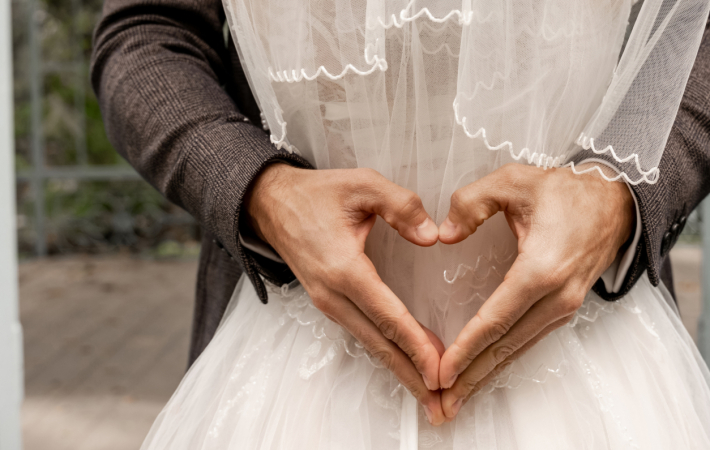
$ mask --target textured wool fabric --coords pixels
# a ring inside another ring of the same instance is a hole
[[[710,25],[709,21],[675,121],[659,165],[660,177],[655,185],[643,184],[631,186],[638,200],[643,228],[643,234],[636,250],[635,257],[620,291],[612,295],[607,293],[601,280],[595,284],[594,289],[599,295],[608,300],[615,300],[628,293],[644,271],[648,269],[649,279],[655,287],[662,280],[672,293],[673,287],[668,254],[680,234],[688,216],[710,191]]]
[[[259,112],[240,67],[234,46],[225,45],[223,8],[220,1],[153,1],[121,0],[105,2],[102,20],[96,29],[92,68],[92,82],[100,103],[109,139],[121,155],[127,159],[143,177],[170,200],[188,211],[198,220],[204,231],[192,341],[191,361],[198,355],[211,338],[242,270],[246,272],[262,298],[266,300],[266,291],[259,275],[275,283],[294,280],[293,274],[283,265],[244,251],[237,238],[242,199],[250,183],[265,166],[274,162],[284,162],[303,167],[310,167],[304,159],[273,147],[260,125]]]
[[[276,284],[293,281],[294,277],[288,268],[243,249],[238,239],[241,203],[250,184],[266,165],[279,161],[302,167],[310,167],[304,159],[275,148],[259,125],[259,111],[248,86],[233,44],[224,32],[224,14],[221,1],[163,0],[159,1],[107,0],[96,32],[92,66],[92,82],[100,103],[110,141],[142,176],[170,200],[189,211],[205,230],[200,261],[192,342],[191,361],[196,358],[212,337],[242,270],[246,272],[261,300],[266,301],[266,291],[259,275]],[[647,268],[651,282],[657,285],[662,274],[670,274],[670,270],[661,267],[688,214],[710,190],[710,32],[706,31],[679,113],[660,164],[660,180],[655,185],[641,184],[633,187],[641,209],[643,236],[621,292],[612,296],[605,292],[601,282],[594,289],[605,299],[614,299],[626,294]],[[580,160],[595,155],[579,153]]]

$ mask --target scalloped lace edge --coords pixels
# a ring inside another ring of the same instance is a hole
[[[397,14],[391,14],[384,19],[379,16],[376,18],[377,24],[373,24],[371,20],[366,21],[366,29],[376,29],[378,24],[382,29],[389,29],[393,27],[401,28],[407,23],[412,22],[424,16],[431,22],[442,24],[447,22],[456,17],[456,22],[462,26],[468,26],[473,22],[474,18],[480,24],[491,22],[495,16],[501,16],[500,11],[492,11],[485,15],[475,10],[469,9],[463,11],[454,9],[450,11],[443,17],[436,17],[427,7],[423,7],[413,14],[407,14],[412,7],[416,0],[411,0],[404,9]],[[577,31],[577,27],[572,27],[569,31],[566,26],[555,31],[550,26],[543,26],[539,31],[533,31],[528,25],[521,30],[521,32],[526,32],[532,36],[539,37],[549,41],[564,37],[571,38]]]
[[[566,153],[555,157],[543,153],[533,152],[527,146],[516,154],[512,142],[506,141],[493,146],[488,140],[485,128],[481,127],[475,133],[471,133],[466,124],[466,117],[460,117],[458,113],[458,98],[454,103],[454,111],[456,123],[460,125],[467,136],[472,139],[480,138],[488,150],[499,151],[507,147],[510,155],[514,160],[519,161],[524,158],[528,163],[544,169],[551,168],[569,168],[577,175],[586,174],[595,171],[604,179],[609,182],[622,180],[631,185],[637,185],[643,182],[650,184],[656,184],[660,176],[660,171],[657,166],[646,171],[641,168],[638,155],[634,153],[622,159],[618,156],[610,144],[602,150],[597,150],[594,144],[594,138],[588,137],[582,133],[576,143],[586,150],[590,149],[596,154],[610,154],[619,163],[624,163],[633,160],[641,178],[634,180],[625,172],[621,171],[615,176],[611,177],[607,175],[597,166],[590,167],[579,171],[574,162],[563,163],[570,155]],[[281,129],[281,138],[270,133],[270,140],[278,149],[282,149],[295,154],[302,155],[297,147],[287,142],[287,123],[281,115],[281,111],[276,108],[276,119]],[[481,83],[482,87],[488,87]]]
[[[604,176],[603,172],[597,167],[574,173],[585,173],[595,169],[605,178],[610,181],[615,181],[622,178],[629,184],[636,185],[644,181],[650,184],[655,184],[658,180],[660,173],[658,167],[654,167],[647,171],[643,170],[640,163],[638,153],[633,153],[624,158],[620,158],[616,153],[612,145],[608,145],[599,151],[594,144],[594,138],[587,136],[583,131],[575,142],[586,150],[590,149],[596,154],[610,154],[617,163],[626,163],[633,160],[637,171],[642,177],[635,181],[630,179],[625,172],[621,172],[618,176],[611,178]]]
[[[594,144],[594,138],[587,137],[583,132],[575,142],[586,150],[590,149],[596,154],[609,154],[620,164],[634,160],[637,171],[642,177],[633,181],[626,172],[621,171],[618,175],[611,177],[607,176],[597,165],[583,170],[578,170],[573,162],[563,163],[570,157],[568,153],[553,157],[544,153],[534,152],[527,147],[523,148],[516,154],[512,142],[506,141],[493,146],[488,140],[485,128],[481,127],[474,134],[470,131],[466,123],[467,117],[459,117],[458,106],[458,97],[453,104],[456,123],[460,125],[467,136],[472,139],[481,139],[488,150],[497,151],[507,147],[512,158],[517,161],[524,159],[528,162],[544,169],[551,168],[562,168],[569,167],[575,174],[579,175],[597,171],[599,175],[607,181],[617,181],[621,179],[632,185],[637,185],[643,182],[654,185],[658,180],[661,172],[656,166],[645,172],[641,167],[638,154],[634,153],[624,158],[618,156],[610,144],[602,150],[597,150]],[[494,80],[490,87],[482,83],[477,84],[476,89],[480,87],[491,90]]]
[[[313,74],[309,75],[303,67],[298,71],[294,69],[274,72],[270,66],[268,69],[268,75],[271,80],[277,82],[286,82],[290,83],[299,82],[305,79],[308,81],[314,81],[318,76],[323,75],[332,80],[338,80],[344,78],[349,72],[361,76],[366,76],[371,74],[377,70],[386,71],[388,66],[386,60],[374,55],[368,59],[368,48],[375,44],[369,44],[365,50],[365,58],[367,63],[373,65],[369,69],[363,70],[358,69],[352,64],[348,63],[339,74],[335,75],[330,73],[323,65],[319,66]]]
[[[456,123],[460,125],[467,136],[472,139],[480,139],[488,150],[497,151],[507,147],[510,154],[514,160],[519,161],[524,158],[529,164],[533,164],[539,167],[545,168],[561,167],[563,162],[569,155],[565,154],[553,157],[544,153],[533,152],[527,147],[523,148],[516,155],[512,142],[506,141],[496,145],[492,145],[488,140],[485,128],[481,127],[476,132],[472,133],[469,129],[466,122],[468,118],[459,116],[458,107],[458,98],[453,101],[454,112]],[[481,83],[484,89],[489,89],[487,86]]]
[[[370,75],[377,70],[386,71],[388,66],[386,58],[379,58],[376,53],[370,57],[370,53],[377,45],[380,39],[376,39],[374,43],[367,44],[364,51],[365,61],[372,66],[364,70],[356,68],[352,63],[348,63],[338,74],[331,74],[323,65],[319,65],[312,74],[308,74],[305,68],[274,71],[272,67],[268,67],[268,77],[275,82],[286,82],[290,83],[299,82],[304,79],[311,81],[322,75],[332,80],[338,80],[350,73],[362,76]],[[411,0],[409,4],[398,13],[401,22],[397,22],[397,14],[391,14],[386,20],[392,20],[383,22],[382,18],[378,16],[376,20],[380,27],[386,30],[394,27],[401,28],[406,24],[425,16],[432,22],[441,24],[446,23],[453,17],[458,17],[457,23],[462,26],[470,25],[474,18],[480,24],[490,22],[492,17],[500,15],[498,11],[493,11],[485,15],[473,10],[463,12],[459,10],[452,10],[443,17],[436,18],[426,6],[413,15],[406,14],[416,0]],[[561,38],[571,38],[579,31],[577,26],[565,26],[555,30],[548,25],[543,25],[537,32],[527,25],[521,29],[519,34],[526,33],[533,37],[540,37],[549,42]],[[368,18],[366,22],[366,29],[377,29]],[[449,54],[455,57],[449,48]],[[434,53],[424,52],[430,54]]]
[[[407,14],[416,0],[411,0],[408,5],[397,14],[391,14],[384,19],[378,15],[376,19],[377,23],[375,24],[370,20],[366,22],[367,29],[376,29],[378,24],[380,28],[389,29],[393,27],[401,28],[407,23],[412,22],[424,16],[432,22],[441,24],[449,21],[455,16],[459,25],[470,25],[475,16],[477,23],[486,23],[490,21],[492,17],[498,15],[497,11],[490,12],[488,15],[484,16],[473,10],[463,12],[460,10],[452,10],[442,17],[437,17],[426,7],[422,8],[414,14]]]

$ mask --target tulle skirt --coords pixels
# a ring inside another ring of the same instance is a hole
[[[664,287],[654,288],[645,275],[625,298],[609,304],[590,292],[572,322],[549,335],[463,406],[455,420],[440,427],[429,426],[421,407],[388,371],[378,366],[350,335],[317,311],[301,287],[272,291],[267,306],[261,305],[251,284],[242,278],[216,336],[188,373],[154,424],[141,449],[145,450],[328,449],[596,449],[710,449],[710,372],[668,300],[669,296]]]

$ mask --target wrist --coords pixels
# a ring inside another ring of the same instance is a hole
[[[267,166],[258,174],[245,194],[242,206],[242,219],[246,225],[250,227],[258,238],[268,243],[270,243],[266,236],[268,227],[271,221],[270,217],[277,201],[282,200],[288,185],[288,180],[295,171],[303,170],[284,163],[277,162]]]
[[[614,178],[618,175],[617,171],[606,165],[589,162],[576,167],[580,172],[591,167],[596,167],[602,172],[604,176],[596,170],[589,172],[586,174],[595,178],[597,186],[592,186],[591,189],[597,190],[601,195],[601,201],[606,204],[605,208],[610,208],[614,222],[614,241],[617,252],[625,245],[633,235],[636,225],[636,206],[633,196],[629,187],[625,182],[619,181],[609,181],[603,177]]]

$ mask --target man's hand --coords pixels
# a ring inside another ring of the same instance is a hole
[[[446,244],[455,244],[474,233],[483,222],[500,211],[504,212],[510,227],[518,240],[518,255],[504,280],[442,356],[440,368],[443,413],[450,419],[457,414],[462,404],[515,359],[552,331],[568,322],[580,306],[594,283],[614,260],[620,248],[628,238],[635,221],[634,201],[625,183],[607,181],[595,175],[577,175],[568,169],[544,169],[516,164],[510,164],[453,193],[449,215],[439,229],[439,239]]]
[[[417,195],[390,182],[377,172],[369,169],[315,170],[298,169],[284,164],[275,164],[266,168],[255,182],[245,203],[253,228],[259,236],[273,247],[289,266],[311,297],[314,305],[328,317],[348,330],[371,354],[396,375],[399,380],[422,404],[431,423],[437,425],[445,420],[441,406],[439,388],[439,364],[443,346],[436,336],[417,322],[404,305],[380,279],[373,264],[364,253],[365,241],[378,215],[410,242],[422,246],[431,246],[438,241],[438,228],[428,215]]]

